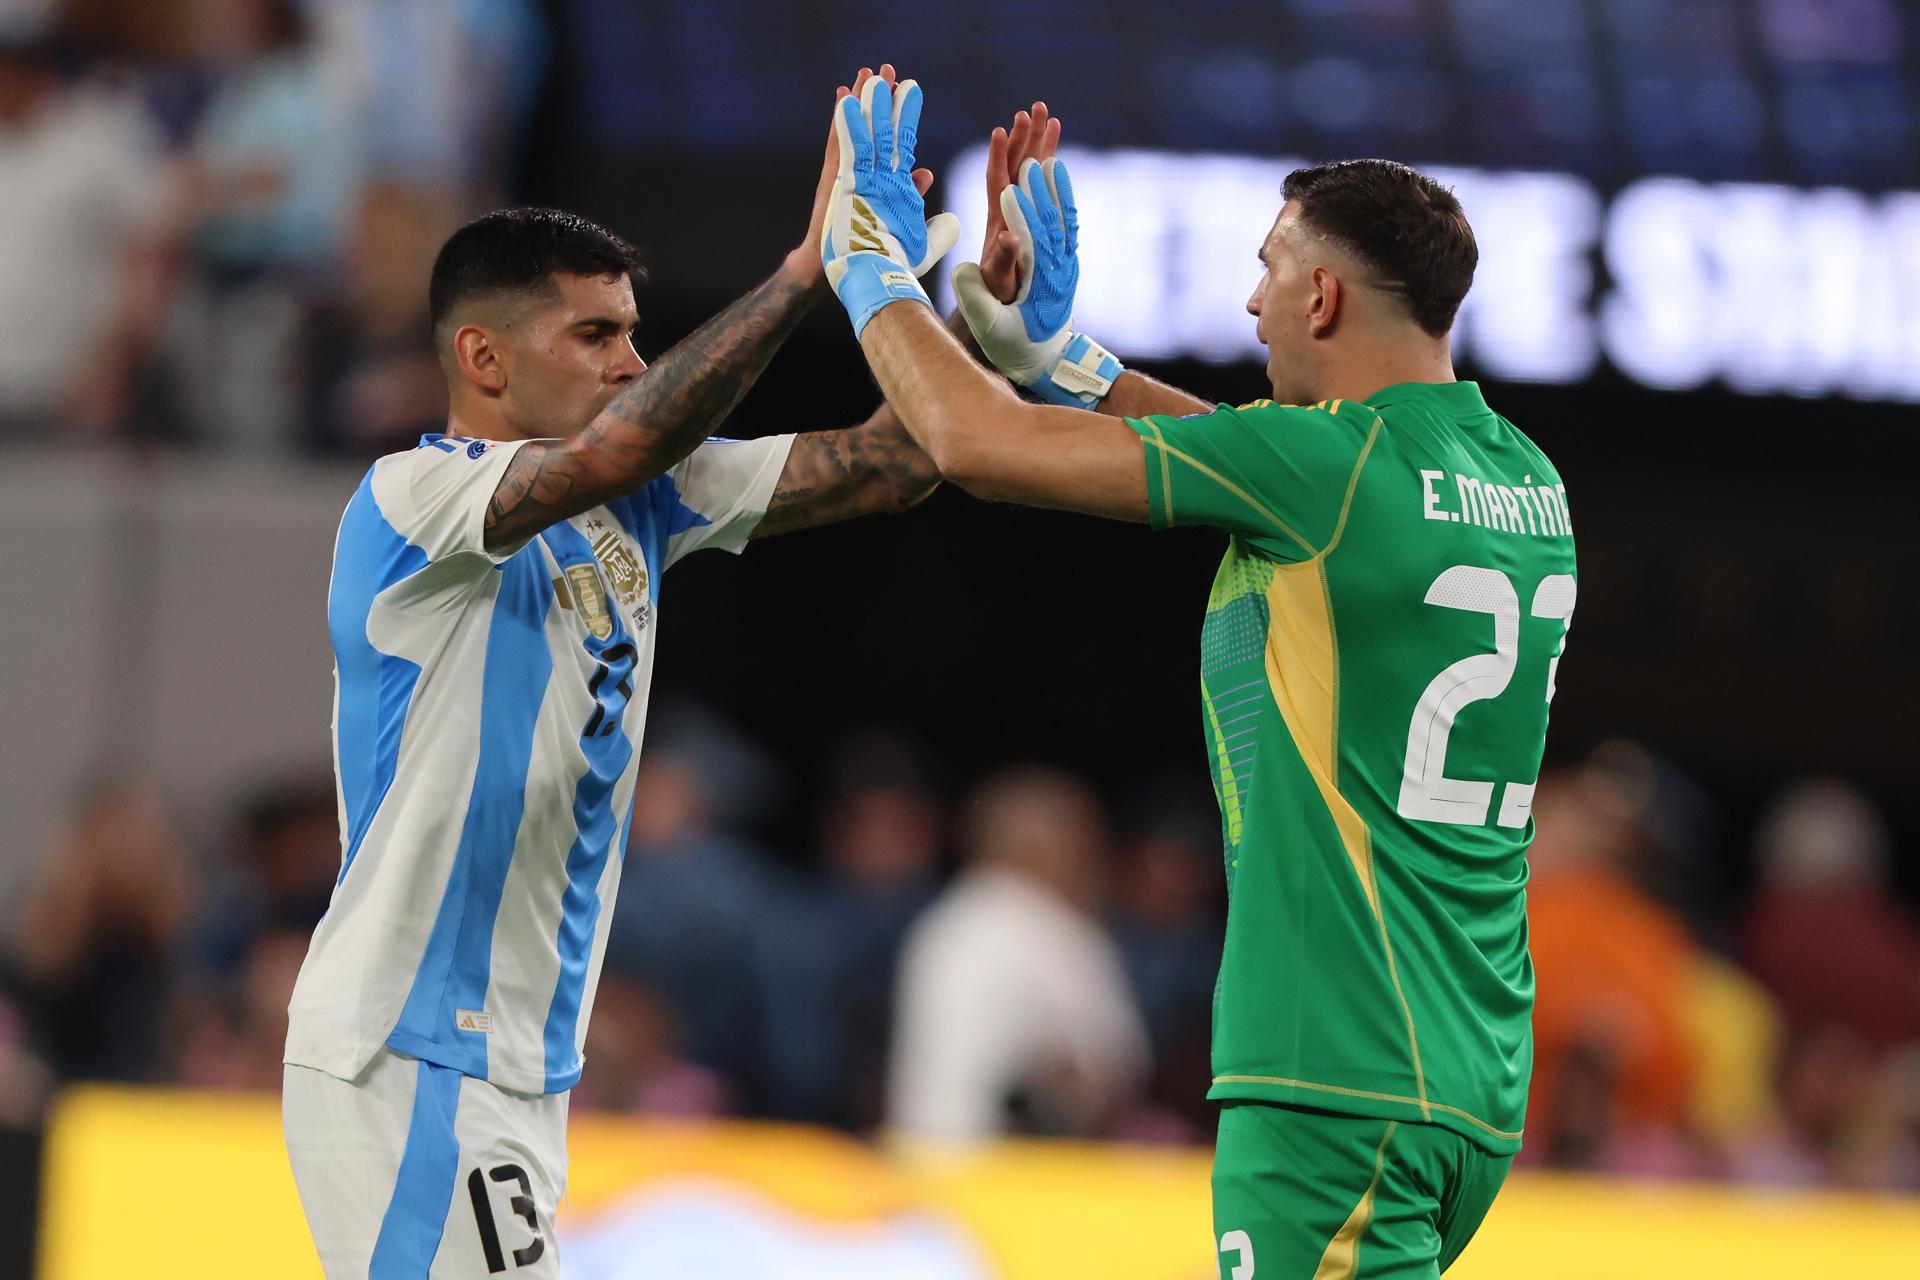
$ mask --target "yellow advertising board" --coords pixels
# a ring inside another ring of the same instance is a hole
[[[581,1114],[571,1125],[572,1188],[558,1220],[563,1273],[569,1280],[1204,1280],[1217,1276],[1209,1237],[1207,1154],[1195,1151],[1016,1142],[970,1151],[875,1147],[832,1133],[804,1128],[737,1124],[674,1124]],[[276,1099],[92,1089],[67,1094],[49,1129],[41,1280],[319,1279],[281,1143]],[[1920,1201],[1776,1194],[1705,1187],[1622,1183],[1536,1174],[1515,1176],[1475,1243],[1449,1275],[1460,1280],[1660,1280],[1678,1278],[1909,1280],[1920,1275]]]

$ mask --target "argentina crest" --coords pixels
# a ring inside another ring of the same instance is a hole
[[[596,516],[588,520],[586,527],[591,540],[591,549],[607,576],[617,603],[628,611],[636,628],[645,628],[649,616],[648,575],[644,560],[620,533]]]

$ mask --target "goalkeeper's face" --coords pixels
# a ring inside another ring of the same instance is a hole
[[[631,342],[638,318],[630,280],[625,276],[592,277],[556,273],[552,278],[555,289],[503,330],[507,345],[506,412],[515,426],[534,436],[573,435],[584,429],[603,408],[647,368]]]
[[[1325,302],[1322,284],[1303,249],[1304,229],[1299,225],[1299,205],[1288,201],[1258,251],[1263,274],[1247,303],[1247,311],[1256,318],[1256,338],[1268,348],[1267,372],[1276,402],[1291,404],[1313,403],[1321,397],[1317,394],[1319,353],[1314,345],[1326,326],[1320,314]]]

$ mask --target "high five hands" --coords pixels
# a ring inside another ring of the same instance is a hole
[[[1055,155],[1061,127],[1042,102],[1016,115],[1011,129],[995,129],[988,143],[989,216],[980,264],[962,264],[953,275],[963,317],[988,360],[1007,377],[1055,404],[1094,408],[1123,370],[1119,360],[1070,325],[1078,279],[1078,212],[1067,167]],[[824,273],[850,315],[857,337],[879,310],[899,300],[931,304],[918,281],[958,239],[958,220],[946,212],[928,220],[923,198],[932,176],[913,168],[923,94],[914,80],[896,83],[889,65],[837,97],[834,120],[838,169],[828,197],[820,245]]]

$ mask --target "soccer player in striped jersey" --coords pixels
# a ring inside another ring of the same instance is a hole
[[[808,232],[775,274],[647,367],[634,351],[633,249],[584,219],[549,210],[511,210],[486,216],[453,234],[434,263],[430,308],[451,398],[448,429],[375,464],[350,502],[339,530],[328,610],[336,663],[335,751],[344,852],[331,907],[316,931],[290,1007],[283,1122],[296,1182],[329,1280],[558,1274],[552,1215],[565,1186],[565,1124],[617,889],[665,570],[702,547],[739,552],[751,538],[914,505],[939,481],[931,463],[884,406],[859,427],[743,441],[709,439],[825,287],[816,244],[835,164],[830,146]]]
[[[1201,632],[1202,727],[1222,815],[1230,909],[1215,1005],[1212,1091],[1223,1105],[1214,1170],[1215,1229],[1221,1280],[1437,1277],[1476,1231],[1520,1147],[1532,1046],[1525,898],[1532,801],[1557,669],[1576,598],[1574,544],[1566,491],[1548,457],[1453,372],[1448,335],[1478,259],[1472,230],[1453,195],[1406,166],[1370,159],[1296,170],[1259,252],[1261,277],[1246,306],[1268,355],[1273,400],[1216,406],[1131,372],[1070,324],[1078,218],[1064,164],[1028,164],[1001,206],[1022,241],[1020,290],[995,297],[965,265],[954,274],[963,310],[984,354],[1050,403],[1025,403],[952,341],[903,272],[924,213],[891,166],[886,86],[871,86],[863,101],[839,105],[843,166],[822,255],[884,393],[948,479],[983,497],[1167,526],[1206,525],[1229,535]]]

